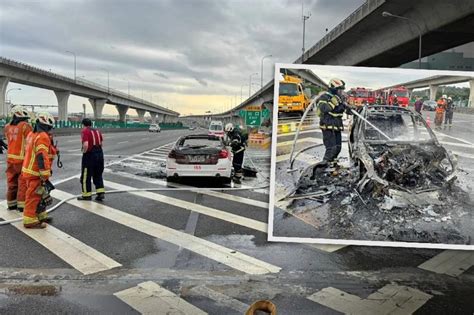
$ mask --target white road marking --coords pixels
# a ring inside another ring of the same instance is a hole
[[[23,227],[22,221],[11,224],[20,231],[27,235],[50,251],[71,266],[83,274],[91,274],[122,266],[121,264],[85,244],[51,225],[44,229],[27,229]],[[5,220],[16,219],[23,216],[17,212],[8,211],[4,202],[0,207],[0,217]]]
[[[362,315],[371,314],[411,314],[425,304],[433,296],[418,290],[404,286],[389,284],[368,296],[366,300],[332,287],[325,288],[318,292],[308,297],[308,299],[345,314],[358,314]]]
[[[436,131],[433,130],[433,131],[437,136],[450,138],[469,145],[474,146],[474,143],[468,141],[463,139],[451,136],[444,133],[443,133]]]
[[[329,252],[334,252],[338,250],[348,246],[349,245],[341,245],[323,244],[307,244],[309,247],[317,249],[322,251]]]
[[[217,191],[212,191],[208,192],[204,191],[200,191],[199,194],[207,195],[227,200],[231,200],[237,202],[266,209],[268,209],[269,203],[256,200],[246,198]],[[154,184],[157,184],[163,186],[168,186],[182,188],[189,188],[190,192],[196,187],[175,183],[169,183],[165,180],[155,179],[150,178],[119,171],[113,171],[109,169],[105,169],[105,172],[109,172],[120,176]]]
[[[130,142],[128,141],[122,141],[120,142],[116,143],[118,144],[122,144]]]
[[[304,138],[301,138],[297,140],[297,143],[307,142],[318,143],[323,143],[322,140],[323,139],[308,137]],[[279,142],[277,143],[277,147],[287,146],[289,145],[293,145],[294,141],[295,140],[288,140],[290,141]]]
[[[299,132],[299,136],[300,135],[308,133],[322,133],[320,129],[313,129],[309,130],[304,130]],[[296,132],[291,132],[287,133],[282,133],[277,135],[277,137],[281,137],[292,136],[296,134]]]
[[[142,192],[129,192],[131,194],[156,201],[167,204],[179,207],[187,210],[196,212],[228,222],[239,225],[262,232],[267,234],[267,223],[262,222],[244,217],[220,210],[208,207],[191,202],[185,201],[180,199],[174,198],[151,192],[144,191]],[[129,190],[134,188],[132,187],[108,181],[104,181],[105,186],[108,187],[119,190]]]
[[[72,139],[74,140],[70,140],[66,141],[67,143],[76,142],[80,142],[80,139]]]
[[[216,304],[225,307],[230,308],[236,311],[240,314],[245,314],[249,306],[247,304],[216,291],[209,288],[207,286],[199,285],[200,286],[193,287],[190,291],[194,294],[201,296],[203,296],[215,301]]]
[[[136,156],[134,157],[128,158],[121,161],[122,162],[131,161],[141,163],[154,163],[154,162],[149,160],[145,160],[139,159],[142,157],[140,156]]]
[[[418,268],[430,271],[441,274],[446,274],[454,277],[458,276],[471,267],[474,266],[474,251],[467,251],[445,250],[439,254],[419,265]]]
[[[472,159],[474,159],[474,154],[468,154],[463,152],[457,151],[452,151],[451,149],[451,152],[455,155],[459,156],[460,157]]]
[[[257,274],[278,273],[281,268],[228,248],[194,236],[173,229],[104,205],[95,202],[79,201],[73,198],[68,203],[96,215],[100,216],[138,231],[163,240],[176,245],[200,255],[216,261],[248,274]],[[66,199],[74,196],[66,192],[57,189],[52,191],[52,197],[59,199]]]
[[[458,143],[443,141],[439,141],[439,143],[444,145],[456,147],[460,147],[474,149],[474,146],[473,146],[469,144],[462,143]]]
[[[163,288],[158,284],[152,281],[146,281],[148,282],[143,282],[134,287],[118,292],[114,293],[114,295],[142,314],[159,314],[182,315],[192,314],[199,315],[203,315],[207,313],[189,303],[172,292]]]
[[[67,152],[74,152],[81,151],[81,148],[77,149],[67,150]]]
[[[160,158],[151,156],[143,155],[142,155],[138,158],[145,159],[146,159],[154,161],[166,161],[166,158]]]
[[[313,160],[316,162],[322,159],[317,159],[317,157],[316,156],[305,153],[302,153],[297,156],[296,160],[308,161],[312,161]],[[290,152],[289,154],[280,155],[276,157],[276,163],[284,161],[289,160],[290,156]]]

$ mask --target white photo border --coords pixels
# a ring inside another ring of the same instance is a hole
[[[447,244],[437,243],[404,242],[392,241],[377,241],[355,240],[313,238],[273,236],[274,228],[275,187],[276,179],[276,154],[278,130],[278,105],[280,69],[313,70],[316,68],[336,69],[345,70],[353,68],[368,70],[374,73],[386,73],[387,71],[395,73],[405,73],[416,70],[417,74],[424,73],[434,75],[439,75],[468,76],[474,78],[474,73],[465,71],[434,70],[418,69],[394,68],[366,67],[339,66],[312,64],[299,64],[275,63],[274,85],[273,111],[271,153],[270,186],[269,193],[269,213],[267,241],[274,242],[305,243],[332,245],[347,245],[370,246],[395,247],[412,248],[440,249],[461,250],[474,250],[474,245]]]

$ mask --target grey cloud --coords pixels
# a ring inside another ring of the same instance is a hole
[[[186,87],[180,90],[191,93],[215,92],[222,95],[224,90],[240,93],[241,85],[248,82],[248,74],[260,71],[261,56],[272,54],[273,58],[265,60],[265,76],[267,81],[271,74],[271,65],[275,62],[293,62],[301,52],[301,2],[288,0],[272,1],[267,0],[255,1],[183,0],[179,1],[165,0],[160,1],[150,0],[115,0],[33,1],[3,0],[0,16],[0,55],[71,76],[72,56],[63,52],[68,49],[77,53],[77,73],[87,77],[102,76],[100,68],[106,68],[110,71],[111,79],[122,85],[127,79],[135,88],[156,89],[159,84],[165,90],[173,89],[160,79],[171,79]],[[307,22],[306,42],[308,48],[324,35],[326,26],[331,28],[351,13],[363,0],[352,1],[305,0],[305,7],[312,12],[312,16]]]

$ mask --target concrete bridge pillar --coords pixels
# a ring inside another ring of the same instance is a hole
[[[160,116],[162,117],[161,121],[162,123],[166,123],[167,121],[167,116],[168,115],[164,114]]]
[[[58,120],[61,121],[67,121],[68,119],[68,99],[71,93],[70,91],[54,91],[55,94],[57,98],[58,104]]]
[[[474,107],[474,79],[471,79],[469,82],[470,92],[468,102],[468,107]]]
[[[125,122],[126,120],[126,114],[129,108],[128,106],[116,105],[115,105],[117,110],[119,114],[119,121],[121,122]]]
[[[408,96],[411,100],[413,90],[415,90],[413,88],[409,88],[408,90],[407,88],[408,94]]]
[[[154,112],[150,112],[151,119],[151,123],[154,124],[158,123],[157,122],[157,118],[158,114]]]
[[[107,99],[89,99],[90,102],[92,106],[94,113],[94,118],[96,119],[100,119],[102,118],[102,114],[103,108],[107,101]]]
[[[144,116],[146,111],[141,109],[136,109],[137,114],[138,114],[140,124],[141,123],[145,122],[144,121]]]
[[[429,87],[430,97],[429,95],[431,101],[432,100],[436,100],[436,94],[438,89],[438,85],[430,85]]]
[[[5,101],[7,87],[10,80],[10,78],[6,77],[0,77],[0,118],[8,116],[9,108],[7,108],[7,105]]]

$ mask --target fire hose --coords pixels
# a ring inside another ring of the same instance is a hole
[[[159,191],[193,191],[198,193],[204,191],[202,192],[221,191],[239,191],[250,190],[265,189],[269,187],[269,184],[264,186],[256,187],[232,188],[141,188],[127,189],[107,191],[106,194],[124,193],[131,192],[141,192],[146,191],[150,192]],[[53,212],[57,209],[62,205],[67,202],[81,196],[82,195],[75,195],[68,198],[61,200],[54,206],[47,210],[47,213]],[[0,226],[9,224],[21,221],[22,219],[21,217],[19,218],[0,222]],[[98,193],[92,193],[92,195],[96,195]]]

